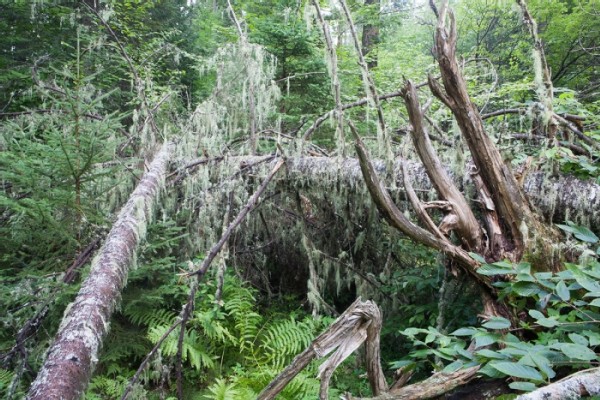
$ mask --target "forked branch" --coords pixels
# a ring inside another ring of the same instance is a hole
[[[504,162],[499,152],[485,131],[482,119],[477,108],[470,99],[465,81],[456,58],[456,26],[454,16],[451,10],[447,10],[447,2],[443,3],[439,12],[440,16],[435,33],[434,51],[438,61],[443,84],[443,89],[433,79],[428,80],[433,93],[450,108],[458,124],[486,190],[491,196],[501,221],[506,225],[505,233],[510,239],[506,241],[510,246],[515,258],[519,260],[525,249],[527,237],[523,233],[533,228],[533,217],[528,205],[510,169]],[[446,15],[447,13],[450,26],[446,27]]]

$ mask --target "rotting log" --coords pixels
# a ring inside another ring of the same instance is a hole
[[[124,286],[138,246],[145,236],[145,227],[153,213],[153,205],[164,180],[171,152],[171,143],[165,143],[155,156],[150,166],[120,212],[97,256],[93,259],[90,271],[73,303],[68,307],[42,367],[30,388],[27,398],[33,400],[58,400],[81,399],[98,359],[99,348],[108,331],[110,318]]]
[[[586,226],[596,233],[600,233],[600,185],[590,180],[582,180],[566,175],[553,176],[548,172],[539,171],[526,174],[523,178],[523,189],[530,204],[542,214],[548,223],[563,223],[567,218],[580,225]],[[279,180],[280,184],[296,185],[317,188],[327,185],[325,190],[331,190],[331,187],[346,187],[348,192],[367,192],[358,160],[353,158],[315,157],[289,157],[286,162],[286,174]],[[272,158],[243,156],[221,159],[198,166],[197,168],[209,168],[217,175],[219,170],[232,171],[237,166],[245,166],[254,165],[252,172],[254,176],[266,175],[273,167],[276,161]],[[390,187],[397,186],[398,190],[390,193],[397,203],[406,200],[402,186],[402,164],[396,161],[391,168],[386,167],[386,162],[379,160],[372,160],[373,167],[386,186]],[[425,201],[433,188],[421,163],[406,161],[406,167],[410,174],[414,189]],[[471,176],[467,173],[460,175],[447,170],[449,176],[465,194],[475,192]],[[466,196],[476,210],[477,206],[471,196]],[[187,173],[192,173],[192,169],[188,169]]]
[[[526,394],[520,396],[515,400],[553,400],[578,399],[583,397],[600,395],[600,368],[593,368],[574,373],[563,379]]]
[[[420,382],[384,393],[378,396],[370,398],[356,398],[349,395],[342,398],[346,400],[422,400],[436,398],[455,389],[460,386],[465,384],[476,377],[479,366],[475,366],[468,368],[459,370],[451,373],[439,372],[434,374],[430,377]]]

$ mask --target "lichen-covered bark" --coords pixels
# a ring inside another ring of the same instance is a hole
[[[110,318],[123,288],[138,245],[145,235],[145,227],[152,216],[153,203],[162,185],[170,155],[170,143],[165,143],[155,157],[149,169],[145,174],[121,211],[106,240],[92,264],[91,270],[74,301],[67,309],[53,343],[48,351],[46,359],[30,389],[27,398],[32,400],[71,399],[80,399],[89,381],[103,339],[108,331]]]
[[[547,222],[563,223],[566,218],[587,227],[600,235],[600,185],[590,180],[582,180],[567,175],[555,177],[546,172],[532,172],[524,177],[523,190],[531,206],[542,214]],[[336,187],[347,187],[349,192],[366,190],[358,160],[351,158],[317,157],[289,157],[286,162],[286,176],[279,181],[292,186],[297,185],[315,188],[322,187],[326,190]],[[429,192],[434,190],[424,168],[420,163],[406,162],[415,191],[425,199]],[[401,161],[396,161],[390,169],[383,160],[372,160],[373,167],[386,186],[392,186],[391,181],[401,182],[402,170]],[[214,163],[200,168],[211,168],[216,174],[220,166],[226,171],[231,171],[232,166],[253,165],[265,160],[264,157],[248,157],[230,157],[226,160],[218,160],[219,164]],[[464,193],[474,193],[473,182],[468,174],[462,177],[448,170],[448,175]],[[272,160],[253,167],[254,174],[267,174],[277,161]],[[402,190],[391,195],[397,203],[406,199]],[[471,199],[470,206],[475,208],[479,206]]]
[[[600,395],[600,368],[594,368],[575,373],[561,380],[548,385],[526,394],[517,397],[517,400],[554,400],[579,399],[583,397]]]

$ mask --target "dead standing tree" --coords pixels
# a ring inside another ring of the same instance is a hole
[[[442,85],[430,74],[428,81],[431,92],[450,109],[456,120],[464,140],[468,146],[475,167],[472,176],[482,207],[479,211],[483,218],[483,223],[478,222],[463,196],[448,178],[431,145],[424,122],[425,111],[421,109],[414,84],[406,82],[403,95],[412,127],[411,135],[419,157],[441,200],[432,206],[442,207],[445,214],[438,228],[431,223],[425,210],[431,205],[413,202],[413,206],[424,222],[431,237],[426,238],[420,227],[406,225],[403,231],[416,240],[446,253],[453,262],[462,268],[483,289],[482,296],[486,316],[500,315],[515,320],[504,305],[497,302],[495,291],[486,278],[476,273],[479,263],[466,252],[480,253],[489,262],[508,259],[514,262],[528,260],[539,270],[554,270],[558,263],[552,256],[551,241],[559,237],[552,227],[543,224],[538,216],[533,211],[509,166],[503,161],[500,153],[486,132],[481,115],[469,96],[465,80],[458,64],[455,52],[457,37],[454,15],[445,2],[440,8],[434,39],[434,52],[440,69]],[[396,206],[390,201],[373,170],[369,166],[369,156],[358,138],[357,150],[364,176],[372,195],[380,209],[385,209],[386,218],[391,221],[388,216],[399,213]],[[461,243],[455,245],[449,241],[449,231],[455,231]],[[411,182],[405,177],[405,186],[408,190]]]

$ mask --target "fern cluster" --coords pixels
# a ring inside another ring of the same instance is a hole
[[[330,319],[314,319],[304,310],[278,310],[274,307],[261,310],[258,291],[250,287],[229,270],[226,274],[221,301],[215,299],[215,276],[211,274],[205,277],[198,292],[194,314],[186,326],[183,343],[184,383],[187,398],[210,399],[252,399],[299,353],[328,325]],[[173,220],[162,220],[149,227],[149,240],[139,257],[138,268],[130,274],[128,286],[124,292],[119,312],[112,318],[110,335],[105,343],[95,375],[86,395],[89,398],[118,398],[145,356],[176,320],[187,298],[189,287],[187,279],[181,277],[181,271],[187,268],[186,262],[178,261],[176,255],[185,236]],[[153,398],[174,393],[175,384],[174,365],[180,331],[176,328],[162,344],[159,353],[144,372],[134,391],[140,398]],[[283,399],[301,399],[313,397],[318,393],[319,382],[316,378],[316,364],[297,377],[281,395]]]

